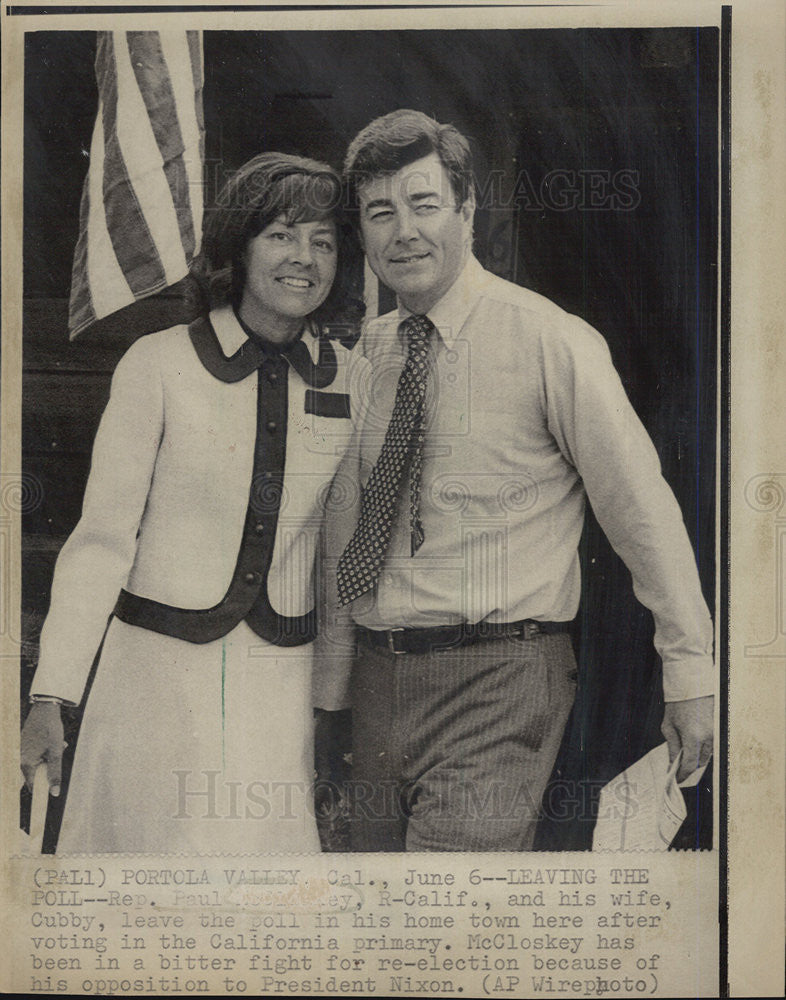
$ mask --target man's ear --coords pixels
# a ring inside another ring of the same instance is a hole
[[[473,224],[476,205],[474,191],[470,191],[469,195],[461,206],[459,210],[462,216],[462,220],[465,226],[465,231],[467,235],[467,245],[471,248],[474,237],[474,229]]]
[[[470,190],[469,194],[460,208],[463,220],[471,225],[473,221],[476,205],[474,190]]]
[[[476,209],[476,202],[474,189],[471,188],[466,199],[462,206],[462,212],[465,213],[465,217],[470,218],[473,216]]]

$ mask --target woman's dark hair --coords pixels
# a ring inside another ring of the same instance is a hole
[[[330,292],[312,317],[320,324],[355,326],[363,316],[363,306],[361,298],[362,262],[360,248],[344,213],[342,184],[339,174],[328,165],[308,158],[276,152],[267,152],[255,156],[232,175],[218,195],[214,206],[205,212],[201,253],[192,269],[211,308],[228,303],[238,306],[246,280],[244,257],[248,243],[282,214],[289,224],[333,218],[336,224],[338,243],[338,261],[336,277]]]
[[[468,140],[453,125],[440,123],[422,112],[410,109],[399,109],[372,121],[357,135],[349,145],[344,164],[344,175],[348,189],[348,204],[351,209],[357,211],[357,191],[366,182],[376,177],[396,173],[399,169],[435,152],[448,174],[457,206],[462,206],[473,193],[472,153]]]

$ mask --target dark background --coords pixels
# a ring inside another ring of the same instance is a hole
[[[713,611],[715,560],[716,323],[718,160],[718,30],[706,28],[494,31],[204,32],[207,204],[229,172],[265,148],[308,154],[340,166],[347,141],[374,116],[408,105],[455,125],[473,140],[481,199],[476,220],[476,252],[484,266],[539,292],[586,319],[605,336],[629,396],[651,435],[684,514],[708,603]],[[93,70],[95,35],[87,32],[40,32],[27,35],[25,72],[24,311],[24,470],[34,484],[23,522],[23,699],[27,694],[57,551],[78,519],[94,434],[116,361],[133,338],[189,316],[195,304],[183,285],[102,321],[70,345],[66,329],[70,270],[97,99]],[[537,844],[553,850],[590,847],[594,805],[600,785],[659,742],[662,707],[660,664],[652,645],[652,617],[633,598],[629,576],[590,515],[582,541],[583,597],[574,635],[580,666],[580,690],[549,792]],[[710,845],[710,782],[704,781],[679,840],[681,847]],[[47,845],[53,846],[63,797],[51,811]],[[67,719],[71,750],[77,734],[79,712]]]

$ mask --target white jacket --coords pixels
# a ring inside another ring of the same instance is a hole
[[[231,583],[247,522],[257,431],[258,387],[273,392],[255,370],[236,381],[225,381],[205,368],[184,325],[138,339],[120,361],[113,377],[110,398],[97,432],[81,518],[58,557],[50,607],[41,635],[40,661],[30,690],[78,703],[108,620],[121,590],[179,609],[209,609],[222,602]],[[264,586],[271,608],[289,618],[308,614],[314,607],[313,571],[323,517],[323,506],[335,471],[350,442],[353,421],[342,415],[322,415],[306,409],[337,410],[336,406],[324,406],[322,392],[309,386],[292,367],[287,367],[286,427],[259,428],[281,447],[286,436],[283,491],[267,497],[259,482],[263,515],[273,514],[276,536]],[[209,314],[225,363],[249,341],[229,306]],[[331,340],[336,357],[335,379],[324,390],[336,404],[350,395],[349,350]],[[307,330],[303,339],[313,361],[318,361],[319,340]]]

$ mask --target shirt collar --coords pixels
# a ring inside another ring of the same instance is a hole
[[[448,348],[452,347],[469,315],[482,293],[483,286],[487,277],[486,272],[475,257],[471,253],[467,262],[454,283],[443,296],[426,314],[436,328]],[[400,321],[414,314],[399,304],[398,312]]]

